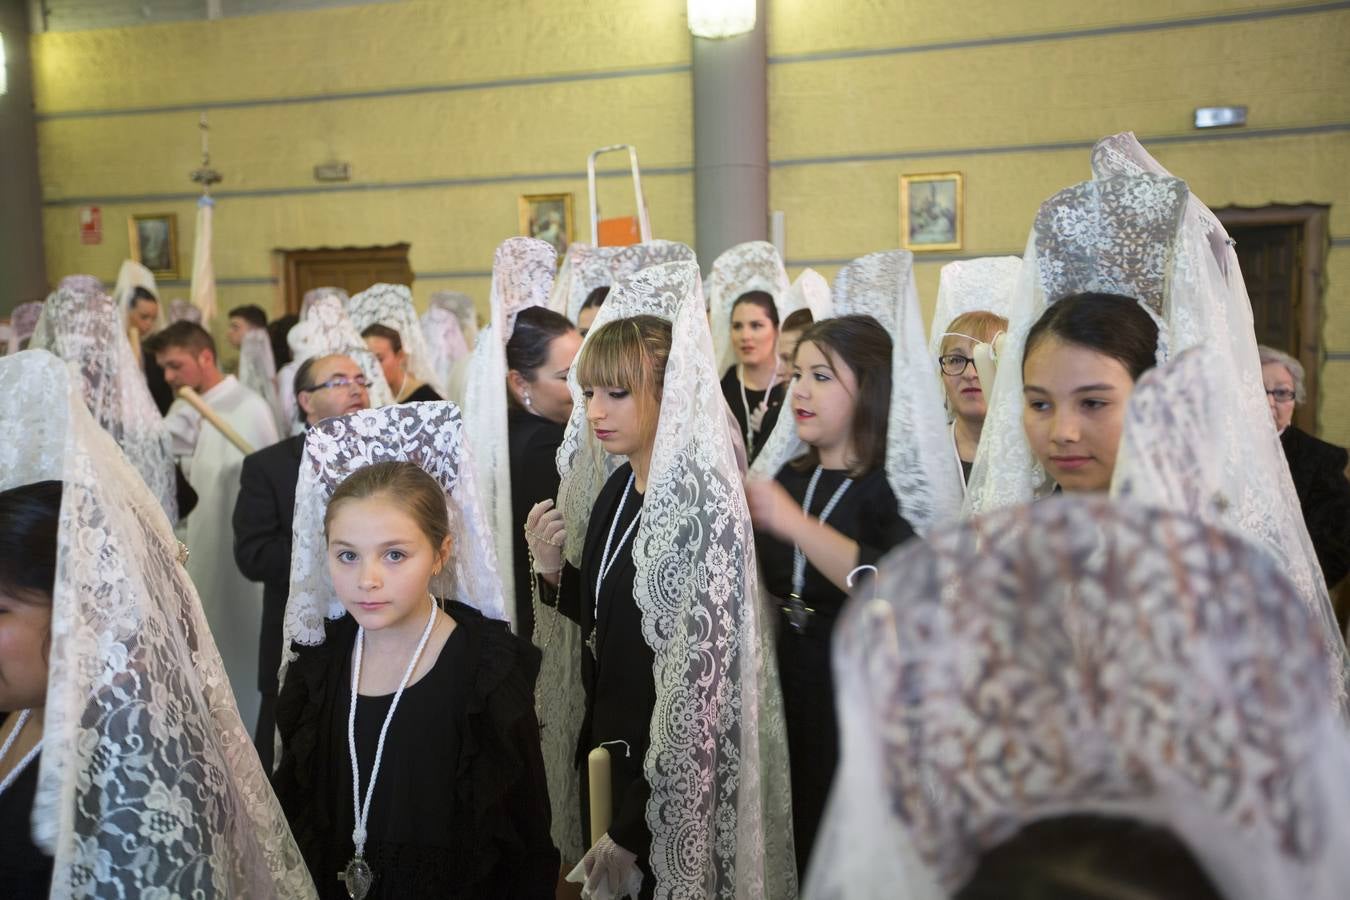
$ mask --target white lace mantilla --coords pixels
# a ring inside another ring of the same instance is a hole
[[[380,325],[398,332],[407,360],[408,373],[418,381],[429,385],[443,398],[446,394],[445,384],[436,373],[416,311],[410,287],[400,284],[378,283],[352,297],[347,304],[347,313],[358,335],[372,325]]]
[[[177,521],[176,485],[170,435],[148,389],[114,303],[91,275],[64,278],[58,290],[48,297],[33,336],[32,349],[46,349],[67,362],[79,379],[86,405],[96,421],[113,438],[144,481],[171,522]]]
[[[343,297],[334,289],[319,289],[311,304],[301,315],[301,321],[290,330],[287,337],[293,356],[292,361],[278,373],[278,390],[284,415],[293,424],[292,433],[299,433],[304,427],[299,424],[293,378],[298,366],[307,359],[332,354],[343,354],[355,361],[369,382],[368,396],[371,407],[391,406],[395,399],[377,359],[366,347],[365,343],[345,311]]]
[[[296,491],[290,588],[284,627],[284,660],[293,659],[292,642],[311,647],[324,642],[324,619],[337,619],[346,613],[331,582],[323,522],[329,499],[338,485],[357,470],[378,462],[399,461],[413,462],[431,474],[444,488],[452,543],[452,563],[431,580],[430,589],[437,597],[458,599],[493,619],[507,619],[492,539],[471,473],[472,462],[460,410],[450,401],[417,403],[367,410],[325,420],[309,428]]]
[[[790,311],[785,305],[790,284],[781,258],[773,244],[763,241],[754,241],[737,245],[725,251],[714,261],[709,279],[709,312],[716,363],[720,373],[735,363],[731,337],[731,316],[734,303],[744,293],[761,290],[772,297],[777,309],[780,324]]]
[[[270,337],[266,329],[254,328],[243,334],[239,354],[238,378],[241,384],[255,392],[266,401],[277,422],[280,434],[286,434],[290,429],[291,423],[284,414],[277,388],[277,372]]]
[[[768,617],[758,582],[752,530],[736,464],[705,313],[697,263],[679,262],[649,268],[616,287],[604,304],[587,339],[607,323],[640,314],[660,316],[672,322],[672,342],[642,516],[633,541],[634,599],[642,613],[643,636],[654,653],[656,698],[644,775],[652,791],[646,812],[652,839],[650,861],[658,898],[787,898],[795,895],[785,733]],[[559,499],[566,518],[566,556],[576,564],[594,500],[611,466],[587,424],[580,386],[572,375],[574,407],[558,457],[563,480]],[[541,705],[548,716],[550,695],[541,676]]]
[[[930,329],[929,352],[933,365],[937,367],[936,359],[941,352],[942,337],[956,318],[969,312],[988,311],[1006,319],[1022,265],[1021,257],[1007,256],[955,261],[944,265],[940,272],[938,296]]]
[[[179,561],[179,545],[161,507],[111,438],[88,413],[78,381],[56,356],[35,350],[0,359],[0,491],[48,479],[63,482],[52,614],[43,744],[32,818],[34,842],[53,857],[52,897],[199,898],[311,898],[317,894],[242,721],[193,584]]]
[[[1334,900],[1350,885],[1350,743],[1324,676],[1329,660],[1320,631],[1276,561],[1239,537],[1188,516],[1098,497],[1064,497],[995,513],[910,543],[883,563],[873,599],[853,601],[840,623],[835,642],[843,756],[807,886],[812,900],[929,900],[955,891],[973,871],[980,855],[1038,819],[1076,813],[1133,818],[1172,829],[1194,853],[1223,896],[1239,900]]]
[[[653,240],[636,244],[623,246],[596,246],[574,243],[569,246],[549,301],[550,308],[566,316],[570,321],[577,322],[582,305],[589,294],[597,288],[611,286],[617,281],[628,278],[645,268],[669,262],[696,260],[694,251],[685,244],[666,240]]]
[[[492,530],[503,589],[507,599],[508,620],[515,629],[514,542],[509,444],[506,346],[512,335],[516,318],[523,309],[546,305],[556,268],[556,250],[545,241],[517,236],[504,242],[495,251],[490,299],[491,321],[481,334],[475,348],[465,390],[465,419],[467,438],[473,447],[478,493],[482,499]]]

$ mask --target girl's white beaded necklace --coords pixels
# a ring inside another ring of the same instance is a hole
[[[752,425],[753,413],[767,410],[770,395],[777,382],[777,368],[775,367],[769,384],[765,390],[763,398],[753,411],[749,405],[745,385],[744,364],[738,366],[737,373],[742,403],[746,416],[746,447],[747,453],[752,452],[754,436],[760,430]]]
[[[3,794],[40,752],[42,742],[40,739],[35,745],[0,782],[0,794]],[[25,709],[19,713],[18,719],[13,730],[0,749],[0,762],[6,757],[31,716],[32,711]]]
[[[417,646],[394,695],[380,731],[373,767],[363,803],[360,794],[359,768],[354,730],[359,681],[362,664],[365,631],[363,627],[358,628],[355,653],[352,666],[351,697],[347,726],[348,747],[352,770],[354,815],[355,825],[352,836],[355,850],[354,857],[338,876],[343,881],[351,900],[364,900],[374,882],[374,873],[364,859],[364,849],[367,836],[366,829],[372,797],[379,771],[387,732],[400,699],[430,638],[436,619],[437,607],[434,597],[431,601],[431,613]]]

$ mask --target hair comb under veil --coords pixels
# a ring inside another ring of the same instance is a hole
[[[342,296],[333,289],[317,289],[321,292],[301,315],[301,321],[289,331],[287,338],[294,357],[278,374],[278,387],[284,414],[293,422],[292,431],[297,434],[304,429],[298,422],[297,405],[294,389],[294,374],[306,359],[333,354],[347,355],[356,362],[369,382],[368,395],[371,407],[382,407],[394,403],[394,397],[377,359],[369,350],[344,309]]]
[[[1239,537],[1189,516],[1098,497],[1059,497],[944,528],[890,556],[883,564],[873,599],[854,599],[834,636],[835,677],[841,717],[842,758],[805,894],[813,900],[938,898],[956,892],[984,853],[1038,819],[1074,814],[1125,817],[1168,828],[1185,843],[1223,896],[1236,900],[1334,900],[1350,881],[1350,789],[1350,742],[1324,675],[1329,661],[1320,630],[1275,560]]]
[[[665,240],[653,240],[631,245],[598,247],[579,243],[569,245],[548,302],[551,309],[564,315],[572,322],[577,322],[582,305],[589,294],[597,288],[611,286],[645,268],[669,262],[696,260],[693,250],[683,243]]]
[[[147,387],[116,306],[95,280],[82,281],[67,277],[43,305],[41,317],[33,338],[32,349],[46,349],[68,363],[78,376],[84,399],[96,422],[110,434],[156,498],[171,523],[177,520],[175,473],[169,433]]]
[[[54,858],[51,897],[119,897],[286,898],[315,896],[311,880],[241,719],[196,592],[179,558],[179,546],[160,506],[112,440],[87,411],[80,387],[65,364],[45,351],[30,351],[0,359],[0,491],[49,479],[63,482],[52,612],[43,744],[32,818],[34,841]]]
[[[444,489],[452,544],[452,563],[431,580],[430,589],[439,598],[459,600],[493,619],[507,619],[493,542],[472,474],[473,464],[460,411],[451,401],[417,403],[366,410],[324,420],[308,429],[296,492],[290,586],[284,626],[283,673],[289,660],[294,658],[292,643],[308,646],[321,645],[325,637],[324,619],[339,619],[345,612],[329,576],[324,519],[330,496],[340,483],[359,469],[382,461],[412,461],[433,476]]]
[[[417,314],[410,288],[401,284],[378,283],[351,297],[347,305],[347,313],[358,333],[375,324],[390,328],[399,334],[402,346],[407,355],[409,374],[419,381],[430,386],[443,398],[447,390],[433,367],[430,354]]]
[[[945,332],[949,332],[951,323],[960,316],[973,311],[987,311],[1004,318],[1008,317],[1010,303],[1022,267],[1022,258],[1014,256],[1003,256],[954,261],[943,266],[940,272],[938,295],[930,331],[929,354],[935,368]]]
[[[657,897],[786,898],[795,895],[785,731],[768,619],[758,582],[751,524],[737,469],[705,312],[697,263],[676,262],[645,269],[613,290],[597,316],[588,341],[608,323],[641,314],[660,316],[672,324],[672,340],[643,510],[633,543],[634,599],[642,613],[643,637],[654,652],[655,708],[643,772],[651,791],[645,816],[652,835],[650,859]],[[607,460],[588,424],[575,370],[569,379],[575,404],[558,456],[562,482],[559,500],[566,522],[565,558],[577,565],[593,501],[616,460]],[[548,677],[541,673],[540,703],[549,729],[562,730],[552,711]],[[572,763],[576,733],[573,722],[568,756],[551,764]],[[579,639],[567,663],[574,672],[580,658]]]
[[[515,631],[514,550],[508,412],[506,347],[512,336],[517,316],[526,308],[546,305],[556,266],[556,251],[550,244],[534,238],[516,237],[503,242],[495,252],[490,296],[491,318],[475,347],[465,390],[464,412],[467,437],[473,448],[478,493],[486,510],[495,542],[498,568],[505,596],[513,599],[507,605],[508,620]]]
[[[717,257],[710,272],[708,288],[709,312],[716,366],[720,374],[736,362],[731,337],[731,317],[735,301],[743,294],[753,291],[762,291],[772,296],[780,324],[791,310],[785,305],[790,284],[781,257],[773,244],[763,241],[753,241],[734,246]]]

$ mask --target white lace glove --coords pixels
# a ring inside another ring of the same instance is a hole
[[[552,575],[561,571],[565,524],[562,511],[554,507],[553,500],[547,499],[535,504],[528,513],[525,528],[526,541],[534,561],[534,570],[541,575]]]
[[[637,898],[641,890],[642,873],[636,864],[637,856],[616,844],[606,832],[586,854],[578,865],[567,875],[566,881],[583,884],[581,896],[585,900],[615,900],[622,897]]]

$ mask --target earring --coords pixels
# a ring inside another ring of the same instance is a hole
[[[523,397],[523,402],[527,409],[532,409],[532,400],[529,392],[525,390]]]

